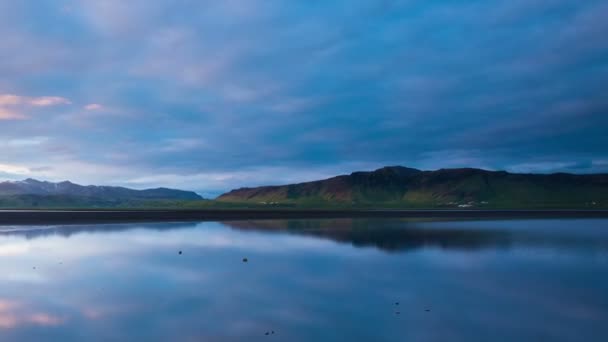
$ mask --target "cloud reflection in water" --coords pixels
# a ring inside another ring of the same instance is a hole
[[[577,337],[593,340],[608,334],[602,322],[608,320],[608,252],[608,222],[601,220],[457,221],[363,220],[303,220],[295,221],[247,221],[216,223],[192,223],[0,228],[0,339],[30,341],[43,339],[80,340],[84,336],[102,340],[250,340],[263,337],[266,330],[276,330],[282,340],[297,341],[322,340],[486,340],[499,332],[505,341],[544,337],[556,340],[572,337],[563,325],[582,332]],[[401,301],[399,319],[393,313],[396,300]]]

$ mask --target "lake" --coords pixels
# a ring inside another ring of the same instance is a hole
[[[608,219],[524,220],[472,220],[336,219],[332,220],[285,220],[179,223],[52,226],[0,226],[0,340],[27,341],[115,341],[445,341],[608,341]]]

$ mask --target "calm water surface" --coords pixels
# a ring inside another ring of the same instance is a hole
[[[452,341],[608,341],[608,220],[411,221],[403,220],[296,220],[207,223],[107,225],[46,227],[0,227],[0,341],[30,341],[115,340],[136,341]]]

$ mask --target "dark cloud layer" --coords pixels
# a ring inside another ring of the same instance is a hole
[[[0,172],[15,179],[24,176],[102,183],[116,183],[140,187],[154,185],[179,186],[213,193],[244,184],[278,183],[310,179],[393,163],[423,168],[471,166],[531,172],[571,171],[582,172],[608,171],[608,120],[605,87],[608,76],[608,5],[602,0],[422,1],[359,0],[290,2],[269,0],[193,1],[46,0],[37,1],[7,1],[0,3],[0,95],[13,95],[25,100],[15,104],[14,97],[0,97],[0,134],[3,151]],[[38,106],[31,101],[50,96],[66,100]]]

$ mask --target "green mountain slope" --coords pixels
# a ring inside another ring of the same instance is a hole
[[[559,208],[593,208],[608,207],[608,174],[577,175],[561,173],[555,174],[515,174],[502,171],[489,171],[478,169],[443,169],[435,171],[423,171],[398,166],[382,168],[372,172],[357,172],[324,180],[290,185],[236,189],[220,196],[217,200],[223,202],[267,204],[286,204],[316,206],[354,206],[413,207],[439,207],[546,208],[552,207]]]

